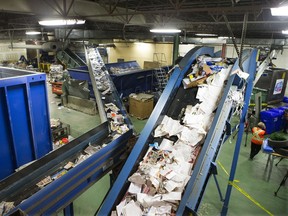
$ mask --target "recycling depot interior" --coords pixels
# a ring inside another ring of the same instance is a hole
[[[281,216],[288,215],[288,91],[287,85],[288,77],[288,4],[284,1],[237,0],[211,1],[192,1],[81,0],[41,1],[37,0],[11,1],[1,2],[0,47],[0,215],[62,215],[161,216],[184,215],[207,216],[270,215]]]

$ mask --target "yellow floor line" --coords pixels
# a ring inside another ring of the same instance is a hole
[[[230,181],[229,182],[230,186],[231,185],[242,194],[247,198],[253,203],[260,208],[265,211],[268,215],[273,216],[273,214],[265,208],[258,202],[252,197],[244,190],[237,185],[236,182],[240,182],[237,180],[232,181],[234,182]],[[221,163],[220,161],[217,161],[217,165],[218,163],[219,165],[225,173],[228,177],[229,175],[227,171]]]

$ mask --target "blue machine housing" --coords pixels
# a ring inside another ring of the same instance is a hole
[[[0,180],[11,174],[20,166],[36,159],[40,158],[52,150],[52,137],[50,127],[50,121],[46,85],[46,75],[42,73],[27,72],[29,71],[0,67],[0,130],[1,138],[0,165],[1,169],[0,176]]]

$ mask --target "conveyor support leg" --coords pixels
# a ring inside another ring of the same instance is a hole
[[[220,198],[221,201],[224,201],[224,199],[220,189],[218,181],[216,175],[218,174],[217,169],[217,164],[215,162],[211,162],[211,174],[213,175],[216,185]]]
[[[65,216],[74,216],[73,203],[74,202],[70,203],[67,207],[65,207],[63,211],[64,215]]]

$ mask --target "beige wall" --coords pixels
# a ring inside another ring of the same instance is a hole
[[[172,64],[173,52],[173,44],[166,44],[146,43],[114,43],[116,47],[112,48],[108,48],[108,62],[110,63],[117,62],[117,59],[124,59],[124,61],[129,61],[136,60],[141,67],[142,69],[144,65],[144,61],[155,61],[159,61],[166,62],[166,65],[170,65]]]

